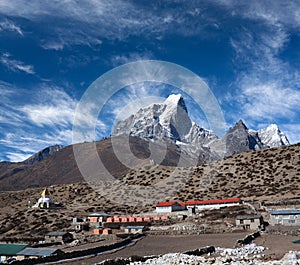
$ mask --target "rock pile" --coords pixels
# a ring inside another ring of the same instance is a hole
[[[177,265],[186,264],[195,265],[199,264],[204,265],[212,264],[219,265],[223,264],[232,265],[286,265],[295,265],[300,264],[300,252],[295,252],[291,251],[284,256],[281,260],[271,261],[262,261],[263,256],[262,252],[263,252],[265,248],[261,246],[257,246],[253,243],[242,248],[231,249],[223,248],[216,248],[216,253],[220,255],[216,256],[214,255],[212,256],[208,255],[204,256],[196,256],[178,253],[166,254],[156,258],[149,259],[143,262],[131,262],[130,265]]]
[[[265,247],[261,246],[257,246],[257,245],[253,243],[251,244],[243,246],[245,247],[231,249],[229,248],[222,248],[218,247],[215,249],[216,253],[219,253],[221,257],[229,257],[233,260],[235,261],[240,260],[249,260],[251,255],[252,260],[254,258],[259,258],[259,259],[263,257],[263,254],[261,254],[265,249]]]

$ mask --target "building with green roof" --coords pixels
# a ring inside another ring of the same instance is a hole
[[[26,246],[27,248],[27,244],[8,244],[0,243],[0,262],[3,262],[7,260],[9,258],[18,256],[17,255],[17,253],[24,249]]]

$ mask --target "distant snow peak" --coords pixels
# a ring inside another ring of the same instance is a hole
[[[181,95],[179,94],[176,95],[172,94],[162,103],[156,103],[141,109],[135,114],[117,124],[113,131],[113,135],[118,135],[127,134],[148,139],[161,139],[166,137],[176,141],[177,140],[181,140],[189,131],[192,124],[187,112],[187,108]]]
[[[267,128],[256,131],[247,128],[244,122],[240,119],[228,132],[222,139],[219,139],[213,131],[203,128],[191,121],[182,95],[178,94],[172,94],[163,103],[156,103],[140,109],[137,113],[124,120],[119,122],[115,127],[112,134],[114,136],[125,135],[136,136],[148,140],[161,140],[172,141],[179,147],[181,151],[193,157],[201,158],[202,162],[206,162],[218,159],[235,154],[259,149],[289,145],[289,142],[286,137],[279,129],[277,125],[271,123]]]
[[[173,94],[169,95],[167,99],[164,101],[166,105],[167,104],[173,104],[177,105],[180,100],[183,100],[183,98],[181,94]]]
[[[262,143],[267,147],[275,147],[283,145],[289,145],[289,142],[287,138],[284,134],[284,133],[280,131],[279,127],[275,124],[272,124],[267,127],[267,128],[259,130],[258,133],[259,138],[260,138]]]

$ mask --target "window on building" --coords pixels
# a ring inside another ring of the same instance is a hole
[[[241,219],[240,222],[240,224],[244,224],[244,220]]]
[[[254,223],[254,219],[251,219],[251,223]]]
[[[283,215],[283,219],[290,219],[290,215]]]
[[[288,223],[292,224],[295,223],[295,220],[288,220]]]

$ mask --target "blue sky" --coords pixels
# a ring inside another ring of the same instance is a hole
[[[41,0],[23,1],[0,0],[0,160],[19,161],[50,145],[57,144],[67,145],[72,143],[72,124],[77,104],[84,93],[92,82],[107,71],[128,62],[145,59],[169,61],[180,65],[194,72],[205,80],[219,102],[229,127],[242,118],[249,128],[257,129],[262,128],[271,123],[276,123],[292,143],[300,142],[300,8],[299,1],[238,1],[222,0],[200,1],[131,1],[109,0],[53,1]],[[109,135],[116,113],[131,101],[148,96],[167,96],[165,88],[153,89],[157,85],[142,84],[117,96],[106,107],[107,113],[100,117],[98,137]],[[193,119],[202,126],[206,125],[200,110],[192,108],[191,100],[187,99],[188,109]]]

